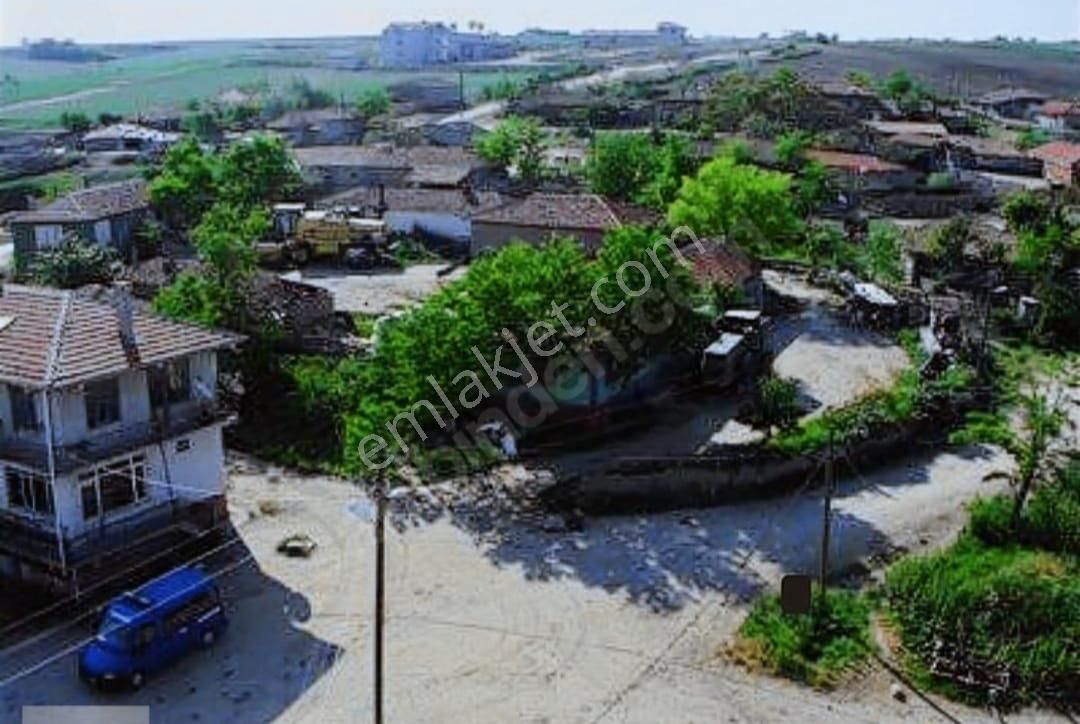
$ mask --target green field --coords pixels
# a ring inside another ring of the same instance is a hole
[[[0,90],[0,127],[25,128],[55,126],[62,111],[81,111],[95,118],[103,112],[123,115],[180,110],[190,99],[208,99],[230,89],[256,85],[282,88],[295,78],[305,77],[311,84],[352,101],[363,89],[411,79],[440,78],[456,81],[457,72],[445,71],[417,73],[331,68],[330,55],[370,58],[375,49],[370,39],[355,40],[271,42],[267,41],[207,43],[154,47],[104,62],[70,63],[51,61],[31,61],[14,55],[14,50],[0,57],[4,75]],[[472,98],[500,78],[520,79],[526,74],[486,71],[465,73],[465,91]]]

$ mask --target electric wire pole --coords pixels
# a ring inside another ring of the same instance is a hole
[[[385,482],[379,479],[374,488],[374,494],[376,506],[375,517],[375,552],[376,556],[375,577],[374,655],[374,724],[383,724],[383,663],[385,592],[385,527],[386,499]]]
[[[823,517],[819,582],[820,594],[820,606],[823,613],[827,607],[826,589],[832,513],[831,508],[835,485],[834,468],[833,432],[830,425],[828,439],[827,458],[825,462],[825,495]]]

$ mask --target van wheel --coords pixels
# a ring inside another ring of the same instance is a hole
[[[215,643],[216,637],[215,633],[211,630],[207,630],[202,634],[201,641],[203,647],[209,648]]]
[[[130,675],[130,683],[132,688],[136,690],[141,689],[145,682],[144,675],[140,672],[136,671]]]
[[[310,250],[305,246],[299,246],[292,250],[291,254],[293,262],[298,266],[305,266],[310,260]]]

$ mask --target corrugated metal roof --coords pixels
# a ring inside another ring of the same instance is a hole
[[[4,286],[0,298],[0,315],[14,320],[0,332],[0,381],[34,388],[61,387],[118,374],[132,367],[120,338],[116,311],[112,306],[81,298],[73,293],[37,287]],[[149,366],[199,352],[235,346],[243,339],[230,333],[206,329],[135,311],[134,328],[139,355],[138,366]]]

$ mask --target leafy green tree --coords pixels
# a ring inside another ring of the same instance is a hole
[[[882,87],[883,92],[889,97],[898,101],[913,92],[916,88],[916,84],[910,75],[906,70],[901,69],[895,71],[883,82]]]
[[[586,177],[593,192],[614,198],[628,200],[635,198],[656,176],[659,164],[658,154],[652,141],[646,134],[610,132],[596,134],[586,164]]]
[[[302,180],[295,164],[289,156],[282,140],[271,136],[260,135],[233,145],[221,159],[218,177],[220,200],[241,207],[254,207],[288,199],[301,188]]]
[[[60,117],[60,124],[69,131],[76,133],[85,133],[90,130],[92,126],[92,122],[88,115],[82,112],[76,111],[64,111]]]
[[[502,122],[493,130],[479,139],[476,145],[477,153],[483,158],[506,169],[516,168],[519,175],[527,184],[538,181],[542,174],[543,165],[544,133],[537,118],[511,116]]]
[[[217,164],[215,157],[205,153],[194,139],[188,138],[171,147],[164,157],[160,171],[149,183],[149,195],[151,202],[166,224],[172,228],[182,230],[191,228],[212,204],[217,192],[216,182]]]
[[[875,220],[871,225],[865,244],[858,254],[860,272],[874,281],[885,283],[898,283],[904,280],[903,238],[899,229],[891,223]]]
[[[366,119],[370,119],[388,113],[391,107],[391,99],[386,89],[382,86],[366,88],[359,96],[356,101],[356,107],[359,113]]]
[[[785,169],[792,171],[798,170],[806,161],[806,152],[810,147],[813,141],[813,135],[803,130],[796,130],[781,135],[776,141],[775,152],[778,160]]]
[[[812,160],[803,164],[795,180],[795,204],[797,209],[804,218],[808,218],[814,214],[825,204],[834,198],[832,183],[828,169],[820,161]]]
[[[289,81],[288,92],[294,107],[302,110],[307,109],[317,109],[331,107],[337,103],[337,98],[331,93],[324,89],[316,88],[306,77],[298,76]]]
[[[763,378],[758,384],[757,395],[759,424],[765,430],[767,435],[771,435],[773,428],[789,429],[796,423],[800,415],[799,394],[798,385],[795,381],[778,377],[774,375],[770,375]]]
[[[801,226],[794,207],[790,176],[739,163],[732,153],[724,153],[704,165],[695,176],[684,183],[668,213],[669,222],[674,226],[687,226],[700,236],[717,236],[724,240],[754,251],[762,251],[790,246],[798,237]]]
[[[222,129],[219,117],[213,111],[197,111],[186,115],[182,120],[182,128],[199,140],[205,142],[214,142],[222,137]]]
[[[686,137],[674,134],[667,134],[657,150],[658,164],[651,180],[633,197],[636,202],[660,211],[665,211],[675,199],[685,179],[696,171],[698,164],[692,145]]]
[[[1016,149],[1023,151],[1030,150],[1049,143],[1054,139],[1049,132],[1041,128],[1027,128],[1020,132],[1016,141]]]
[[[1031,191],[1022,191],[1010,196],[1003,205],[1002,212],[1011,231],[1016,234],[1027,232],[1042,233],[1051,221],[1052,217],[1052,211],[1050,202],[1042,196]]]

